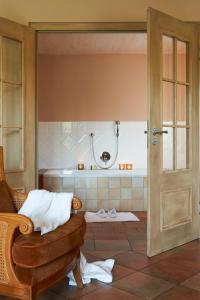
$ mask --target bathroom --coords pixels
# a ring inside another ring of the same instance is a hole
[[[73,192],[76,196],[81,198],[83,204],[82,211],[96,211],[102,208],[106,210],[114,208],[118,211],[147,211],[147,138],[145,132],[147,125],[147,38],[146,33],[40,33],[38,39],[38,71],[39,75],[38,88],[39,99],[38,104],[38,160],[39,186],[54,191]]]

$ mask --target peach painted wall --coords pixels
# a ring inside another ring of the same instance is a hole
[[[146,56],[142,54],[136,55],[112,55],[106,54],[104,55],[70,55],[66,56],[46,55],[40,55],[39,60],[39,121],[109,121],[113,120],[130,121],[145,121],[147,117],[147,91],[146,87],[147,73]]]

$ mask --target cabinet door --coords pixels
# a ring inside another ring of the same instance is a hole
[[[0,126],[0,144],[3,145],[4,155],[4,166],[8,183],[15,189],[24,189],[27,191],[35,187],[35,34],[34,30],[26,26],[14,23],[14,22],[0,18]]]

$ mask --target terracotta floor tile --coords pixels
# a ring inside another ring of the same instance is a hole
[[[125,234],[123,233],[106,233],[98,232],[100,233],[95,233],[94,235],[94,239],[97,240],[127,240],[127,238]]]
[[[93,232],[86,232],[84,239],[87,240],[85,239],[93,240],[94,239],[94,235]]]
[[[147,251],[147,240],[145,239],[140,239],[130,238],[129,241],[130,245],[132,250],[138,252],[142,251],[144,253],[148,252]]]
[[[198,239],[196,240],[195,240],[191,242],[190,242],[178,247],[178,249],[179,247],[181,251],[187,251],[196,250],[200,250],[200,240]]]
[[[94,253],[91,251],[92,252],[88,252],[84,250],[85,251],[82,251],[83,254],[88,262],[91,262],[99,260],[99,258],[91,253]]]
[[[164,260],[162,260],[142,270],[141,271],[141,272],[158,277],[174,283],[180,283],[184,281],[191,276],[192,276],[196,273],[193,268],[189,268],[184,266],[185,265],[178,265],[174,263],[167,262]]]
[[[48,292],[45,292],[41,294],[37,297],[37,300],[66,300],[66,297],[64,297],[60,295],[58,295],[58,294],[51,291],[46,291]]]
[[[127,238],[128,240],[131,239],[143,239],[141,240],[147,239],[147,233],[142,230],[140,232],[140,229],[136,229],[138,230],[134,229],[134,230],[130,229],[126,231]]]
[[[85,241],[84,239],[84,244],[81,248],[82,250],[87,251],[93,251],[95,249],[95,245],[94,240],[92,240],[86,239]]]
[[[123,252],[113,257],[116,261],[116,263],[126,267],[130,268],[134,270],[139,270],[144,268],[153,263],[157,262],[158,258],[152,257],[154,258],[149,258],[145,255],[143,254],[130,251],[126,251],[128,252]]]
[[[81,300],[143,300],[143,299],[137,296],[126,292],[113,287],[108,285],[107,285],[103,287],[99,289],[98,289],[91,293],[87,295],[82,297]]]
[[[95,250],[100,250],[98,251],[105,250],[120,250],[126,251],[131,250],[128,240],[95,240]]]
[[[200,252],[198,251],[193,250],[189,251],[180,251],[169,256],[165,259],[165,261],[177,264],[178,265],[184,265],[184,266],[189,268],[193,268],[196,273],[199,271],[200,271]]]
[[[86,285],[83,286],[85,287],[81,289],[74,286],[69,286],[68,283],[67,278],[66,281],[63,281],[52,288],[51,288],[53,292],[64,297],[68,300],[78,299],[83,296],[90,293],[99,288],[105,285],[105,284],[99,281],[95,280],[93,280],[90,284]],[[51,300],[50,298],[49,300]]]
[[[118,280],[131,274],[135,272],[135,271],[129,268],[124,267],[117,264],[114,264],[114,267],[112,272],[113,276],[113,282]]]
[[[199,273],[194,276],[188,279],[184,282],[181,284],[183,285],[189,288],[190,288],[200,291],[200,273]]]
[[[100,259],[104,259],[111,258],[116,255],[121,253],[123,251],[115,251],[109,250],[107,251],[87,251],[87,253],[97,257]]]
[[[153,299],[162,293],[168,290],[174,286],[170,283],[162,279],[157,278],[141,273],[137,272],[123,278],[111,284],[114,286],[118,288],[137,295],[145,299]]]
[[[156,300],[200,300],[200,292],[199,292],[195,290],[190,289],[183,286],[179,286],[172,288],[172,289],[156,298]]]

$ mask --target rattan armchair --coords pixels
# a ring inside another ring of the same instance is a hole
[[[73,216],[74,221],[71,232],[71,236],[73,234],[74,226],[77,222],[74,218],[79,217],[79,226],[76,232],[76,239],[80,238],[80,241],[76,241],[75,245],[71,248],[70,252],[52,260],[44,265],[37,267],[28,266],[23,269],[23,265],[19,267],[21,276],[21,278],[18,273],[18,267],[16,263],[13,259],[13,246],[17,237],[22,239],[25,237],[29,242],[29,238],[35,233],[32,221],[27,217],[14,213],[0,212],[0,295],[10,296],[26,300],[35,300],[38,294],[66,276],[66,272],[72,270],[78,286],[82,288],[82,283],[79,271],[79,263],[78,263],[80,251],[80,247],[83,242],[83,236],[85,232],[85,221],[80,219],[80,215]],[[18,210],[27,198],[27,194],[15,191],[10,189],[12,195],[15,208]],[[0,146],[0,181],[6,181],[4,172],[3,161],[3,148]],[[80,209],[82,205],[80,199],[74,197],[72,203],[72,209],[76,210]],[[41,243],[48,240],[48,233],[41,241]],[[82,236],[77,238],[77,232],[80,232]],[[57,259],[59,262],[59,268],[56,264]],[[38,241],[40,241],[41,236],[37,236]],[[54,265],[57,268],[54,274]],[[68,232],[69,228],[65,231]]]

